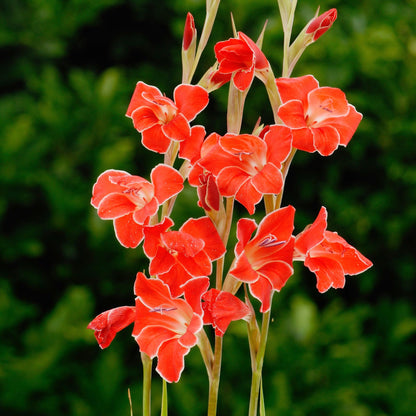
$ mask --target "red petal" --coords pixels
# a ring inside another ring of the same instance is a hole
[[[253,185],[251,180],[247,180],[239,189],[236,194],[236,200],[242,204],[246,208],[250,215],[254,214],[255,210],[255,205],[262,199],[262,195]]]
[[[317,280],[317,288],[320,293],[327,291],[330,287],[337,288],[343,288],[345,284],[345,279],[344,272],[341,266],[337,261],[327,258],[307,258],[304,263],[311,271],[315,273]]]
[[[325,122],[329,124],[339,131],[340,138],[340,144],[344,146],[348,144],[356,130],[359,124],[362,119],[362,114],[356,111],[354,106],[349,105],[349,110],[348,114],[344,117],[338,117],[333,119],[329,119]]]
[[[180,230],[190,234],[196,238],[199,238],[203,240],[205,244],[203,250],[206,252],[210,259],[212,261],[216,260],[223,256],[226,250],[222,241],[214,225],[209,217],[203,217],[196,219],[192,218],[186,221],[183,225]]]
[[[90,322],[87,328],[94,330],[94,334],[100,347],[104,349],[109,346],[117,333],[129,325],[134,322],[136,314],[135,307],[124,306],[112,309],[102,313],[96,317],[93,321]]]
[[[180,143],[179,157],[189,160],[193,165],[196,161],[200,156],[201,147],[205,137],[206,133],[204,126],[193,126],[191,129],[191,134],[189,138],[181,142]]]
[[[179,172],[170,166],[162,164],[159,164],[152,170],[151,175],[151,179],[154,186],[154,192],[156,197],[159,204],[163,204],[166,200],[179,193],[183,188],[183,179]]]
[[[278,88],[279,94],[283,103],[284,103],[290,100],[301,100],[306,107],[307,103],[307,96],[309,92],[319,87],[318,81],[311,75],[301,76],[303,77],[293,78],[280,78],[276,80],[276,84]]]
[[[291,128],[302,128],[306,127],[305,110],[304,106],[300,100],[292,100],[288,101],[279,107],[278,115],[281,119],[285,125]]]
[[[304,256],[306,255],[308,251],[317,245],[323,240],[324,236],[324,232],[327,226],[327,211],[325,207],[321,207],[320,211],[317,217],[313,223],[304,229],[296,238],[295,249]]]
[[[114,219],[114,227],[116,236],[121,245],[128,248],[134,248],[138,246],[142,240],[144,235],[143,232],[143,226],[135,222],[131,214],[121,217]]]
[[[275,262],[266,264],[262,268],[258,270],[259,274],[267,278],[272,286],[273,290],[280,291],[286,283],[289,278],[293,275],[293,268],[287,263],[283,261]]]
[[[340,137],[338,131],[334,127],[328,126],[323,126],[325,127],[313,128],[311,129],[313,137],[314,146],[319,153],[323,156],[328,156],[332,154],[338,147],[340,143]]]
[[[108,194],[118,192],[122,192],[123,188],[118,184],[111,181],[111,178],[120,177],[130,176],[130,174],[124,171],[114,170],[107,170],[100,175],[97,180],[93,187],[91,203],[95,208],[97,208],[102,199]]]
[[[157,275],[169,272],[169,271],[176,262],[174,257],[170,254],[168,250],[164,247],[159,246],[157,249],[156,255],[152,258],[149,267],[149,273],[152,275]],[[145,245],[146,243],[146,237],[145,239]]]
[[[257,175],[253,177],[251,181],[254,186],[259,193],[263,194],[278,194],[282,190],[283,184],[283,179],[281,171],[275,165],[271,163],[267,163],[261,171]]]
[[[182,285],[186,283],[186,282],[194,277],[186,271],[181,264],[175,263],[169,271],[165,273],[159,274],[158,273],[158,277],[168,285],[172,295],[172,297],[178,297],[183,294],[183,290]]]
[[[133,111],[132,116],[133,124],[136,129],[141,132],[154,126],[159,124],[159,119],[155,113],[154,109],[149,106],[142,106]]]
[[[180,253],[187,257],[193,257],[200,253],[204,246],[204,241],[186,232],[178,231],[172,231],[161,234],[161,239],[162,243],[166,246],[168,250],[172,252],[176,252],[175,255]]]
[[[270,310],[271,304],[271,299],[273,291],[271,284],[266,278],[262,277],[255,282],[250,284],[249,287],[250,291],[254,297],[258,299],[261,303],[260,313],[266,312]]]
[[[204,294],[203,299],[205,302],[203,303],[204,313],[204,323],[210,323],[215,329],[216,336],[223,336],[231,321],[242,319],[250,313],[249,307],[243,302],[235,296],[228,292],[220,291],[216,289],[212,289]]]
[[[316,149],[314,145],[314,141],[312,133],[310,128],[299,128],[301,129],[296,129],[292,130],[293,138],[293,147],[297,148],[297,149],[312,153],[316,151]]]
[[[136,205],[125,195],[121,193],[111,193],[102,199],[98,207],[98,211],[97,212],[100,218],[105,219],[114,219],[132,213],[136,209]]]
[[[235,87],[241,91],[243,91],[247,90],[250,86],[253,80],[254,76],[254,67],[253,67],[248,71],[242,70],[235,73],[233,80]]]
[[[344,239],[334,232],[325,231],[325,241],[333,246],[337,245],[340,246],[340,250],[339,255],[336,259],[341,265],[343,269],[345,274],[352,275],[358,274],[366,270],[372,266],[372,262],[364,256],[356,249],[352,246]]]
[[[293,138],[291,130],[289,128],[279,125],[271,125],[268,130],[264,137],[264,140],[267,145],[267,160],[272,163],[277,167],[280,168],[282,163],[286,160],[290,153],[292,148],[292,142]]]
[[[184,295],[186,301],[191,307],[195,314],[200,315],[203,313],[202,309],[201,300],[202,296],[207,290],[209,286],[209,279],[206,277],[198,277],[193,279],[192,279],[187,282],[183,285]]]
[[[249,181],[250,177],[246,172],[237,167],[230,166],[221,170],[217,177],[217,182],[221,196],[235,196],[237,192],[244,182]]]
[[[144,229],[145,241],[143,247],[145,253],[147,257],[152,258],[156,256],[157,250],[161,243],[160,237],[162,233],[166,232],[174,223],[169,217],[165,217],[162,223],[152,226],[146,226]]]
[[[188,121],[192,121],[196,116],[199,113],[208,105],[209,99],[208,93],[203,87],[196,85],[191,85],[183,84],[176,87],[174,93],[174,97],[175,103],[180,111],[185,117]]]
[[[257,226],[256,222],[252,219],[242,218],[237,223],[237,234],[238,242],[236,246],[235,252],[236,256],[239,256],[249,241],[254,230],[256,230]]]
[[[189,348],[185,348],[178,343],[177,340],[172,340],[166,342],[160,347],[158,355],[158,363],[156,369],[161,376],[168,382],[175,382],[179,381],[182,372],[184,368],[184,356],[189,352]]]
[[[312,90],[308,95],[308,105],[306,113],[310,120],[318,123],[330,117],[345,116],[348,112],[348,103],[344,94],[339,88],[322,87]]]
[[[143,146],[150,150],[160,153],[165,153],[170,145],[170,139],[162,132],[162,128],[159,124],[142,132],[142,142]]]
[[[253,52],[255,56],[255,68],[258,70],[266,69],[269,65],[269,63],[266,57],[254,41],[242,32],[238,32],[238,36],[248,45]]]
[[[292,233],[294,226],[294,222],[295,208],[290,205],[289,206],[281,208],[272,212],[265,216],[258,226],[258,230],[254,239],[253,240],[253,244],[259,244],[266,236],[272,235],[276,237],[278,241],[287,241],[290,237]]]
[[[228,272],[238,280],[243,282],[250,283],[257,281],[259,277],[258,273],[254,270],[246,255],[243,252],[236,260],[233,268]]]
[[[149,326],[143,328],[138,335],[133,335],[140,348],[140,351],[145,353],[152,358],[156,356],[162,344],[170,340],[176,340],[178,338],[178,334],[176,332],[162,326]],[[137,319],[141,319],[139,314]]]
[[[177,259],[185,269],[189,273],[194,277],[207,276],[211,274],[212,270],[212,266],[208,256],[203,250],[201,252],[192,257],[188,257],[182,254],[178,254]]]
[[[150,86],[140,81],[136,85],[135,90],[132,97],[125,116],[131,117],[133,111],[140,106],[148,104],[147,100],[143,99],[142,95],[145,91],[145,93],[157,96],[163,96],[159,89],[153,86]]]
[[[174,118],[174,119],[167,123],[162,125],[162,131],[169,139],[177,141],[182,141],[188,139],[190,136],[191,131],[190,128],[189,123],[183,114],[178,113]]]
[[[141,209],[135,210],[133,214],[133,219],[139,224],[144,224],[148,222],[148,219],[156,213],[159,205],[157,201],[154,197],[152,200]]]

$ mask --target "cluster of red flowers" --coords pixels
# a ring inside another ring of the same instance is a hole
[[[337,88],[321,87],[312,75],[297,78],[280,78],[275,80],[281,103],[277,113],[281,123],[265,127],[256,134],[206,134],[204,127],[190,124],[209,103],[209,92],[199,85],[182,84],[176,87],[173,100],[166,97],[158,88],[138,82],[126,114],[141,134],[142,143],[147,149],[165,155],[165,163],[157,165],[151,172],[150,181],[123,171],[109,170],[101,174],[94,186],[91,202],[101,219],[113,219],[116,237],[124,247],[134,248],[143,242],[143,250],[149,261],[149,278],[139,271],[134,285],[135,305],[116,308],[100,314],[89,325],[103,349],[110,344],[118,331],[133,323],[133,335],[141,350],[152,358],[158,356],[157,370],[166,381],[177,381],[184,367],[184,357],[198,342],[204,324],[213,325],[217,336],[223,335],[232,320],[249,319],[251,308],[231,292],[209,287],[212,263],[226,255],[226,241],[217,221],[224,197],[234,198],[252,214],[264,195],[277,195],[282,192],[284,181],[282,168],[294,149],[329,155],[339,147],[348,144],[362,117],[346,99],[344,93]],[[237,243],[234,249],[235,257],[227,276],[248,285],[251,294],[260,301],[260,313],[270,310],[272,293],[281,290],[293,273],[293,260],[301,261],[316,275],[319,292],[344,286],[345,276],[358,274],[371,266],[371,262],[336,233],[326,230],[327,209],[322,208],[313,224],[297,235],[293,235],[295,210],[291,205],[268,213],[258,225],[253,219],[243,218],[237,222]],[[256,43],[240,31],[237,37],[219,43],[214,47],[218,65],[209,78],[217,88],[230,80],[238,91],[247,91],[256,76],[264,81],[270,68],[269,62]],[[205,211],[205,216],[189,219],[176,230],[166,209],[159,218],[159,206],[167,207],[183,189],[185,180],[198,190],[199,204]],[[308,30],[317,40],[333,14],[314,23],[316,27]],[[196,30],[192,19],[185,34],[183,47],[190,47]],[[177,154],[187,168],[177,171],[167,155]]]

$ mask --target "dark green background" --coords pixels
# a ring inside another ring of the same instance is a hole
[[[141,369],[138,350],[128,329],[120,333],[110,348],[101,352],[86,324],[97,314],[112,307],[134,303],[132,286],[136,272],[148,266],[141,250],[126,250],[116,242],[111,222],[99,220],[89,202],[93,183],[101,172],[112,167],[149,178],[150,169],[162,158],[140,147],[140,137],[124,114],[136,82],[140,80],[160,88],[169,96],[180,81],[180,50],[183,25],[187,10],[192,12],[201,31],[205,6],[202,0],[175,0],[159,2],[152,0],[2,0],[0,7],[0,232],[0,414],[5,415],[130,415],[127,392],[130,387],[135,415],[141,415]],[[361,276],[348,278],[345,289],[317,294],[314,276],[300,266],[285,288],[274,297],[273,316],[264,372],[266,403],[269,416],[415,416],[416,408],[415,344],[416,340],[415,294],[416,196],[415,106],[416,102],[416,2],[400,0],[299,0],[294,32],[301,30],[320,3],[322,11],[336,6],[339,16],[333,28],[306,51],[293,75],[314,74],[321,84],[341,88],[365,117],[349,146],[328,158],[298,152],[288,177],[284,203],[297,207],[296,233],[313,220],[323,204],[329,210],[329,229],[338,232],[374,262],[374,267]],[[263,49],[278,75],[280,70],[282,36],[276,1],[223,0],[209,47],[204,53],[198,77],[213,63],[213,44],[232,35],[229,16],[232,10],[238,29],[256,39],[265,20],[269,19]],[[246,415],[250,380],[250,365],[244,324],[233,323],[226,337],[219,409],[219,416]],[[181,383],[169,386],[170,415],[193,416],[206,414],[207,383],[199,354],[196,348],[187,357]],[[250,131],[259,114],[267,124],[272,118],[262,86],[256,80],[247,100],[244,131]],[[213,93],[208,109],[196,120],[209,130],[224,134],[226,89]],[[202,216],[202,211],[192,207],[196,197],[186,191],[173,217],[179,223],[189,216]],[[154,377],[154,415],[159,413],[160,380]]]

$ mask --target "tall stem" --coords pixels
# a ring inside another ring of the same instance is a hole
[[[151,416],[151,389],[152,367],[152,361],[150,357],[146,354],[142,352],[141,354],[141,358],[143,366],[143,404],[142,408],[143,412],[142,411],[143,416]]]
[[[263,314],[263,318],[262,322],[260,342],[258,351],[256,355],[256,360],[253,364],[254,370],[252,374],[252,379],[250,397],[249,411],[248,416],[257,416],[258,400],[262,376],[262,371],[267,340],[269,326],[270,320],[270,310]]]
[[[218,394],[220,378],[221,367],[223,338],[219,336],[215,336],[215,340],[214,359],[212,370],[212,377],[210,381],[209,391],[208,408],[207,416],[216,416],[217,410]]]

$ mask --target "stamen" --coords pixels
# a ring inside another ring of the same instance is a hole
[[[261,247],[272,247],[280,245],[285,243],[287,241],[279,241],[275,235],[270,234],[261,241],[259,245]]]
[[[162,314],[165,312],[167,312],[172,311],[178,309],[175,307],[171,307],[165,308],[160,306],[149,310],[149,312],[156,312]]]

